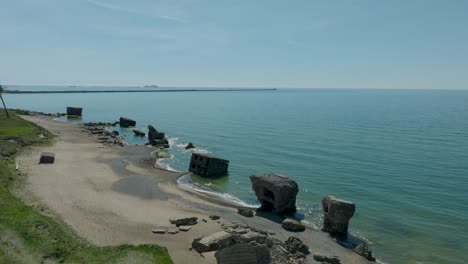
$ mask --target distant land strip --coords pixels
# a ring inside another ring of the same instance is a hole
[[[151,89],[152,90],[144,89],[137,89],[115,90],[44,90],[40,91],[24,90],[5,90],[4,93],[17,94],[46,94],[67,93],[142,93],[165,92],[210,92],[214,91],[218,92],[223,91],[235,92],[244,91],[250,92],[251,91],[267,91],[278,90],[275,88],[241,88],[237,89],[233,88],[228,88],[224,89],[157,89],[159,90]]]

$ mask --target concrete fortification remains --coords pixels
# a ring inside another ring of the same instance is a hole
[[[261,204],[260,210],[269,211],[274,210],[280,214],[286,214],[296,212],[296,196],[299,190],[296,182],[285,176],[272,173],[267,174],[262,174],[249,176],[252,183],[252,187],[257,197]]]
[[[222,159],[202,154],[196,153],[192,153],[191,161],[189,167],[189,171],[203,177],[217,177],[226,176],[228,172],[229,161]]]

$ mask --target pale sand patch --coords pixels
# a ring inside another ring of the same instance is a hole
[[[177,187],[176,180],[181,174],[153,168],[151,159],[143,160],[151,150],[145,146],[123,148],[112,146],[104,146],[96,142],[95,138],[84,133],[79,125],[56,122],[48,118],[26,116],[24,118],[45,128],[59,136],[57,142],[51,146],[34,148],[17,158],[20,171],[28,175],[26,190],[39,203],[43,204],[56,215],[75,229],[79,235],[98,245],[138,244],[153,243],[167,247],[171,256],[175,263],[216,263],[212,253],[201,255],[189,249],[194,238],[221,230],[219,222],[209,220],[208,215],[213,214],[221,215],[223,221],[235,221],[247,224],[264,230],[276,232],[275,237],[283,240],[292,235],[299,237],[309,246],[312,252],[318,252],[322,254],[339,256],[343,263],[367,263],[366,260],[352,252],[339,246],[325,233],[311,230],[301,233],[291,233],[282,229],[280,225],[262,217],[247,218],[237,215],[234,209],[211,203]],[[180,232],[174,235],[166,234],[153,234],[151,230],[158,227],[167,228],[175,228],[169,223],[168,218],[194,216],[199,217],[199,223],[187,232]],[[56,162],[52,165],[38,165],[39,155],[43,150],[56,153]],[[309,257],[311,264],[316,262]],[[201,219],[208,219],[205,224]]]

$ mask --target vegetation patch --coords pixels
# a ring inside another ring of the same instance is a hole
[[[70,228],[62,222],[39,213],[16,197],[10,191],[18,176],[14,164],[13,156],[25,147],[34,144],[47,143],[53,138],[52,134],[37,126],[18,117],[15,112],[11,111],[10,118],[6,118],[4,113],[0,113],[0,242],[0,263],[109,263],[153,263],[172,263],[166,248],[155,245],[142,245],[138,246],[124,245],[113,247],[98,247],[81,238]]]

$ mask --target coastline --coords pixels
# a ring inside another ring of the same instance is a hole
[[[121,147],[98,144],[97,139],[82,132],[80,126],[76,124],[54,122],[50,117],[24,116],[23,118],[45,128],[58,136],[54,145],[35,147],[30,152],[24,153],[17,158],[19,169],[28,175],[28,183],[25,190],[25,195],[30,197],[29,201],[35,200],[49,209],[51,213],[61,218],[83,237],[99,245],[105,245],[153,243],[167,247],[171,256],[175,263],[216,263],[212,253],[202,255],[189,250],[192,240],[202,235],[206,235],[222,230],[221,223],[237,222],[265,230],[271,230],[277,234],[273,237],[284,240],[293,235],[299,238],[310,247],[311,252],[332,256],[337,256],[345,263],[371,263],[350,250],[340,246],[326,233],[309,229],[302,233],[292,233],[285,230],[271,216],[246,218],[237,214],[234,208],[217,203],[212,197],[206,199],[181,188],[176,181],[185,173],[171,172],[154,166],[156,160],[149,155],[155,148],[144,146],[129,146]],[[201,221],[189,231],[176,234],[152,234],[151,229],[159,227],[170,228],[169,218],[195,216],[201,219],[208,219],[206,223]],[[41,166],[37,164],[38,154],[43,151],[53,151],[56,155],[56,164],[49,166]],[[221,221],[211,221],[208,216],[214,214],[221,215]],[[317,263],[309,256],[308,263]]]

